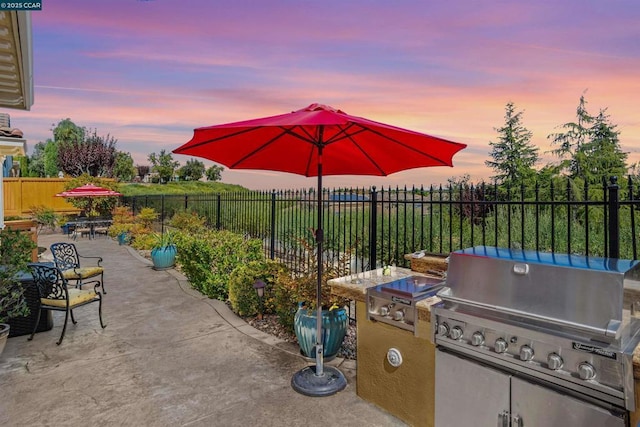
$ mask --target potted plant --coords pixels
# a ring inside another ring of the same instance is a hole
[[[161,233],[155,233],[153,234],[155,241],[154,246],[151,251],[151,258],[154,266],[153,268],[157,270],[161,270],[170,268],[174,266],[177,250],[174,240],[174,232],[168,229]]]
[[[293,326],[302,354],[309,359],[314,359],[317,331],[317,259],[316,252],[308,241],[300,241],[310,255],[310,260],[307,271],[297,275],[282,274],[278,280],[280,289],[288,289],[290,293],[289,299],[297,302],[297,309],[294,315]],[[327,280],[347,274],[345,270],[351,257],[351,252],[344,253],[337,264],[325,263],[322,280],[322,290],[320,294],[323,354],[324,360],[331,360],[337,355],[348,329],[348,316],[346,307],[349,302],[346,298],[331,295]]]
[[[20,272],[26,270],[28,262],[31,262],[31,252],[36,246],[27,233],[16,230],[5,229],[0,232],[0,353],[2,353],[8,337],[10,327],[6,322],[13,318],[28,315],[29,311],[24,295],[24,289],[18,278]]]

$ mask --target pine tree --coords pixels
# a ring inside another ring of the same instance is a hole
[[[508,102],[505,109],[505,124],[500,128],[494,128],[499,134],[497,142],[488,142],[492,149],[489,156],[493,159],[484,162],[497,173],[492,178],[498,183],[512,186],[522,184],[535,175],[534,165],[539,162],[538,148],[531,144],[532,133],[521,124],[523,111],[516,112],[514,102]]]

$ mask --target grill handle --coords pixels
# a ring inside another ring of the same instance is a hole
[[[563,321],[550,317],[533,314],[504,307],[499,308],[493,305],[477,302],[455,297],[451,295],[451,288],[445,287],[436,295],[446,302],[456,303],[465,306],[481,308],[487,310],[500,314],[504,313],[521,317],[527,319],[568,327],[577,331],[601,338],[608,337],[609,339],[604,341],[612,341],[619,338],[621,324],[620,320],[610,319],[606,328],[597,328],[573,322]]]

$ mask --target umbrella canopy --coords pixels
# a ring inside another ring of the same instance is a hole
[[[86,184],[81,186],[68,190],[62,192],[55,195],[55,196],[60,197],[67,197],[71,198],[76,197],[112,197],[123,196],[119,192],[92,184]]]
[[[233,169],[263,169],[294,173],[309,177],[319,175],[318,163],[322,157],[322,175],[372,175],[385,176],[402,170],[433,166],[452,166],[452,156],[467,145],[350,115],[331,107],[319,104],[313,104],[305,108],[286,114],[195,129],[193,139],[172,152],[179,154],[191,155],[209,159]]]
[[[322,104],[312,104],[305,108],[286,114],[195,129],[193,138],[172,152],[201,157],[223,164],[232,169],[258,169],[279,171],[318,177],[318,224],[316,232],[318,266],[316,336],[316,363],[315,372],[306,368],[295,374],[291,382],[295,391],[312,396],[326,396],[341,390],[346,386],[346,380],[340,371],[332,367],[324,371],[323,362],[321,293],[322,289],[323,256],[322,175],[374,175],[383,176],[403,170],[433,166],[453,166],[452,157],[467,145],[350,115],[342,111]]]

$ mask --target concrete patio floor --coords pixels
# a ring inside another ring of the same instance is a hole
[[[37,333],[31,342],[24,336],[10,338],[0,358],[0,426],[99,426],[103,425],[160,426],[404,426],[401,421],[358,397],[355,391],[355,361],[334,360],[331,364],[340,368],[348,380],[347,389],[333,396],[320,398],[306,397],[295,392],[290,386],[291,376],[306,365],[295,346],[254,329],[232,313],[223,302],[209,299],[192,289],[184,277],[174,270],[156,271],[133,250],[110,239],[102,237],[94,240],[79,239],[75,242],[81,254],[102,256],[104,260],[106,294],[103,301],[103,317],[107,325],[106,329],[100,329],[96,303],[74,310],[78,325],[69,324],[62,345],[56,346],[63,322],[63,313],[54,313],[54,328],[50,331]],[[39,236],[39,246],[48,248],[51,243],[69,240],[63,234],[44,234]],[[48,250],[42,257],[50,257]]]

